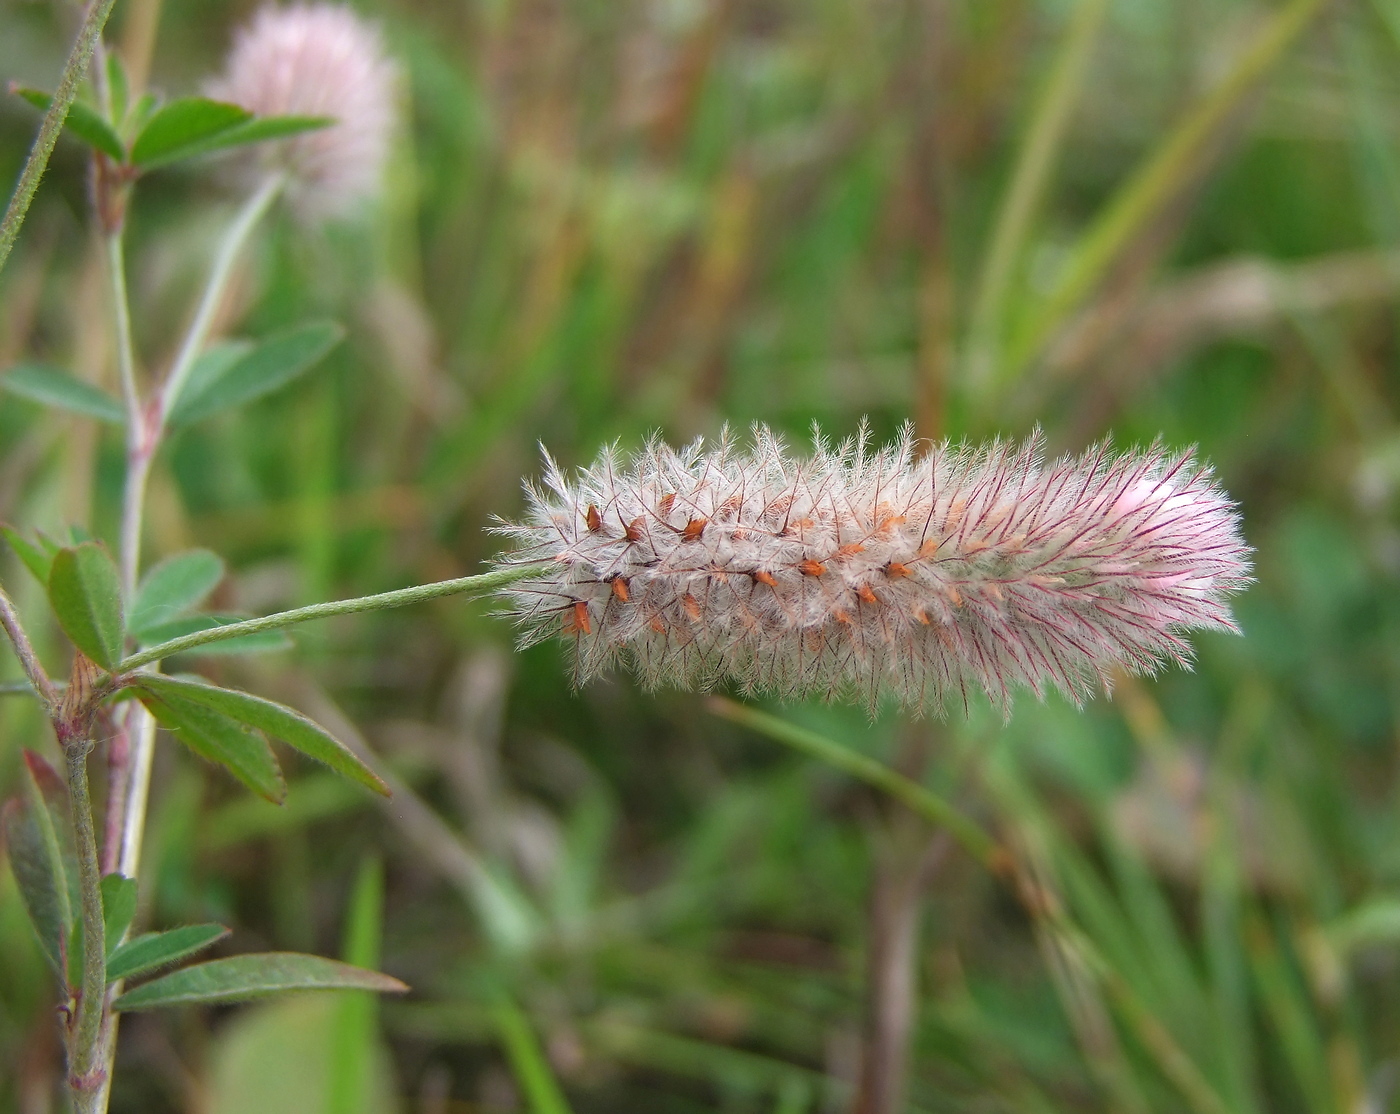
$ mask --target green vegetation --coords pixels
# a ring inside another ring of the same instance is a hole
[[[138,888],[105,871],[98,973],[138,980],[125,1000],[111,1110],[657,1114],[1079,1112],[1275,1114],[1396,1110],[1400,1020],[1400,376],[1400,4],[1392,0],[619,0],[368,3],[405,75],[386,195],[366,219],[307,233],[267,193],[225,241],[239,204],[203,156],[326,121],[229,113],[198,97],[248,8],[119,0],[107,29],[109,114],[84,89],[0,278],[0,573],[51,676],[66,677],[70,642],[111,667],[178,638],[185,650],[136,692],[190,747],[159,737]],[[478,574],[496,550],[491,518],[517,515],[542,442],[567,467],[658,430],[673,443],[762,420],[792,437],[853,434],[865,415],[881,440],[910,418],[927,437],[1022,436],[1039,424],[1057,453],[1095,442],[1197,444],[1241,506],[1259,581],[1236,602],[1244,637],[1197,636],[1197,669],[1123,681],[1084,709],[1022,696],[1009,723],[981,702],[941,720],[816,705],[748,707],[698,693],[640,693],[625,676],[573,691],[562,645],[520,651],[488,602],[421,589],[413,606],[258,627],[225,644],[211,631],[244,618]],[[0,866],[0,1113],[60,1109],[64,1065],[53,986],[84,948],[53,735],[14,655],[0,645],[0,791],[10,866]],[[122,582],[123,386],[103,237],[89,213],[91,150],[135,175],[123,249],[140,383],[181,368],[146,497],[141,584]],[[8,4],[0,16],[0,171],[15,183],[77,30],[69,5]],[[384,990],[396,978],[413,993],[384,1000],[362,989],[218,1007],[142,1008],[328,984]],[[204,346],[181,345],[215,257],[231,267]],[[89,769],[98,806],[107,798],[104,718]],[[276,805],[190,752],[243,755],[238,775]]]

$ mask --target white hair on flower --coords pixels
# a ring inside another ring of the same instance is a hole
[[[1039,435],[1020,445],[938,446],[922,457],[909,427],[889,446],[873,452],[864,434],[835,448],[817,434],[811,458],[793,458],[775,434],[759,426],[750,449],[740,449],[726,432],[712,450],[699,441],[678,452],[655,440],[630,460],[609,449],[571,480],[548,457],[544,492],[530,485],[527,521],[497,528],[516,542],[501,566],[541,565],[542,574],[502,590],[529,643],[560,634],[572,641],[580,683],[626,661],[645,685],[705,689],[731,682],[747,693],[863,699],[872,709],[885,693],[914,708],[940,710],[979,687],[1006,712],[1017,684],[1041,695],[1050,684],[1078,703],[1121,668],[1140,673],[1191,658],[1183,633],[1194,628],[1236,630],[1226,600],[1249,582],[1250,567],[1236,507],[1191,455],[1154,447],[1114,456],[1104,443],[1077,457],[1044,462]]]
[[[248,26],[236,33],[223,75],[209,84],[207,94],[263,115],[331,116],[337,123],[320,130],[261,146],[257,157],[289,171],[288,195],[296,211],[308,221],[343,216],[379,193],[396,115],[397,70],[387,57],[379,32],[348,8],[328,3],[259,9]]]

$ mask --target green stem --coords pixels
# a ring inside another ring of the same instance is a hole
[[[100,876],[87,773],[87,759],[92,746],[90,737],[69,739],[65,749],[79,872],[83,935],[83,956],[81,994],[70,1057],[70,1082],[75,1110],[80,1114],[100,1114],[106,1089],[100,1076],[102,1057],[101,1041],[105,1000],[105,935]]]
[[[152,465],[161,444],[170,413],[207,341],[237,260],[259,220],[267,212],[285,182],[282,174],[272,174],[253,192],[225,231],[191,322],[156,401],[153,415],[141,403],[135,379],[133,355],[129,387],[123,376],[128,418],[128,455],[121,529],[121,567],[128,596],[138,582],[145,495]],[[128,768],[120,793],[114,797],[114,805],[122,809],[119,868],[126,876],[135,877],[140,858],[154,749],[155,723],[144,707],[133,703],[121,718],[120,727],[128,739]],[[112,269],[113,297],[119,318],[126,313],[127,300],[118,240]]]
[[[132,333],[130,303],[125,275],[124,220],[106,233],[107,267],[121,386],[126,416],[126,466],[120,527],[120,570],[126,600],[132,601],[138,583],[145,497],[151,466],[159,444],[160,431],[153,423],[141,396]],[[143,832],[154,740],[154,723],[144,706],[132,700],[116,716],[117,735],[109,743],[109,776],[104,835],[104,866],[135,878],[140,839]],[[100,1054],[101,1082],[97,1110],[105,1109],[115,1065],[117,1017],[110,1015]],[[104,80],[98,91],[110,119],[110,92]],[[120,993],[120,982],[104,991],[109,1000]],[[105,67],[99,52],[99,65]]]
[[[12,249],[74,99],[115,0],[91,0],[73,47],[63,69],[60,80],[0,224],[0,270],[2,270]]]
[[[466,593],[479,594],[545,572],[541,565],[520,566],[367,596],[312,605],[192,633],[143,650],[123,660],[116,671],[125,673],[162,659],[206,644],[270,630],[275,630],[317,619],[394,608],[443,597]]]
[[[139,552],[145,488],[154,449],[147,431],[136,375],[136,366],[125,272],[123,232],[119,227],[106,235],[106,257],[121,386],[126,414],[126,438],[127,460],[120,543],[120,563],[124,589],[128,600],[134,594],[139,568]]]
[[[264,180],[244,204],[227,230],[221,243],[194,318],[187,332],[161,392],[159,422],[162,429],[208,339],[215,315],[224,296],[235,263],[256,224],[269,208],[284,185],[285,179],[281,173],[274,173]]]
[[[1008,862],[1004,849],[978,825],[920,784],[879,762],[825,737],[772,715],[723,697],[713,696],[706,702],[713,713],[800,751],[889,794],[912,810],[945,829],[979,862],[995,873],[1003,873]]]
[[[127,600],[133,600],[139,577],[141,535],[144,518],[144,504],[154,452],[139,443],[129,444],[124,487],[120,545],[120,566],[124,592]],[[138,429],[133,438],[142,437]]]
[[[131,317],[125,276],[124,245],[123,233],[120,229],[107,233],[105,240],[107,268],[112,304],[113,321],[116,337],[119,375],[124,403],[129,423],[139,417],[140,401],[136,376],[134,345],[132,339]]]

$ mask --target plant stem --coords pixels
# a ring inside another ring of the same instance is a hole
[[[244,203],[223,236],[191,322],[169,372],[151,408],[142,404],[135,378],[133,354],[130,345],[130,319],[119,230],[109,238],[109,260],[119,342],[125,345],[132,374],[122,373],[128,428],[128,456],[121,529],[121,568],[128,597],[138,584],[145,496],[152,464],[161,444],[170,413],[206,343],[238,257],[261,217],[266,213],[284,184],[284,177],[277,173],[268,176]],[[135,878],[139,865],[154,748],[155,722],[143,706],[132,702],[121,716],[118,725],[127,742],[127,769],[111,806],[121,809],[119,869],[126,876]],[[159,655],[140,664],[155,665]]]
[[[127,460],[120,531],[120,568],[125,597],[131,601],[138,581],[145,492],[159,437],[142,401],[137,375],[124,256],[124,224],[108,230],[105,238],[108,279],[122,393],[126,415],[126,448]],[[132,746],[133,739],[141,739],[144,708],[132,702],[116,715],[117,736],[109,744],[110,761],[108,811],[103,850],[105,863],[134,878],[134,862],[128,871],[124,855],[128,840],[127,805],[132,795],[132,769],[149,771],[149,755]],[[141,794],[141,812],[144,816],[145,794]]]
[[[203,350],[237,258],[253,229],[275,199],[285,183],[285,176],[279,172],[268,176],[247,200],[227,230],[217,252],[211,272],[194,317],[160,393],[158,427],[163,430],[170,413],[186,383],[196,360]]]
[[[11,643],[32,690],[42,699],[50,716],[57,707],[60,699],[56,689],[44,670],[20,622],[12,601],[4,591],[0,588],[0,623]]]
[[[144,500],[154,453],[141,445],[129,443],[123,502],[124,511],[121,524],[120,563],[124,590],[127,600],[133,599],[138,578],[142,527],[144,519]]]
[[[124,238],[121,230],[108,233],[105,238],[106,256],[111,293],[113,320],[116,337],[119,375],[128,421],[139,415],[140,400],[136,376],[134,348],[132,339],[131,318],[125,275],[124,250]]]
[[[127,428],[127,465],[124,488],[120,546],[122,580],[128,601],[133,597],[139,579],[145,498],[152,466],[161,444],[169,413],[204,347],[236,262],[254,227],[272,203],[283,183],[280,175],[270,175],[250,197],[224,234],[196,310],[176,358],[152,406],[144,405],[138,384],[125,271],[122,225],[107,233],[107,260]],[[124,876],[135,878],[138,874],[153,763],[156,725],[148,710],[133,701],[117,714],[118,737],[112,741],[105,856]],[[109,1081],[115,1064],[115,1017],[111,1036],[101,1051],[103,1070],[98,1109],[105,1108]],[[158,661],[151,661],[148,668],[158,668]]]
[[[480,593],[539,574],[544,571],[544,566],[528,565],[501,569],[490,572],[350,599],[316,604],[192,633],[143,650],[123,660],[117,668],[120,673],[130,672],[152,662],[211,643],[265,631],[279,629],[317,619],[394,608],[438,598],[465,593]]]
[[[135,706],[124,718],[122,729],[126,732],[129,749],[128,767],[123,798],[118,871],[127,877],[136,878],[139,867],[145,816],[149,795],[150,778],[153,761],[156,723],[154,719],[139,702],[129,702]]]
[[[82,737],[69,739],[65,749],[79,872],[83,934],[83,957],[81,993],[70,1055],[70,1084],[77,1114],[99,1114],[105,1106],[102,1064],[102,1035],[105,1000],[105,936],[100,876],[87,773],[87,760],[92,747],[89,733]]]
[[[0,270],[2,270],[12,249],[78,89],[115,0],[91,0],[50,104],[0,224]]]
[[[125,275],[123,231],[119,227],[106,234],[106,258],[119,370],[126,420],[127,471],[125,481],[120,546],[120,561],[124,590],[129,601],[135,588],[139,562],[139,552],[145,488],[153,451],[146,427],[137,380],[129,303]]]
[[[283,176],[274,173],[264,180],[243,205],[224,234],[193,317],[170,370],[152,405],[143,404],[136,377],[121,227],[111,230],[107,238],[109,276],[127,421],[127,460],[121,526],[121,571],[126,597],[131,600],[139,579],[145,498],[152,466],[161,445],[171,411],[206,343],[238,258],[252,232],[283,186]],[[138,877],[155,747],[156,722],[145,707],[133,701],[117,714],[118,739],[114,740],[107,822],[107,857],[125,877]],[[105,1108],[108,1083],[114,1067],[116,1018],[112,1020],[113,1031],[102,1052],[104,1072],[101,1106]],[[158,656],[143,664],[158,670]]]

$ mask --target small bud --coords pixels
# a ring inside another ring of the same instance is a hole
[[[380,192],[396,110],[397,71],[386,55],[378,31],[347,8],[328,3],[279,8],[268,5],[256,13],[249,25],[236,33],[223,75],[209,84],[207,95],[242,106],[259,115],[331,116],[338,121],[331,126],[284,140],[261,144],[255,151],[262,165],[284,168],[289,172],[288,196],[299,215],[310,222],[347,215]]]
[[[1018,684],[1041,696],[1052,685],[1079,703],[1121,668],[1140,673],[1190,658],[1185,632],[1198,628],[1235,630],[1227,598],[1248,584],[1250,569],[1237,511],[1203,466],[1160,446],[1115,457],[1102,445],[1077,458],[1043,461],[1040,440],[978,448],[939,446],[918,458],[911,432],[877,453],[861,437],[835,449],[819,439],[812,459],[793,459],[773,433],[759,427],[752,450],[738,450],[727,435],[709,452],[699,442],[680,452],[654,442],[629,462],[610,450],[572,481],[550,463],[546,493],[527,486],[531,504],[527,522],[500,528],[517,543],[502,565],[539,565],[542,574],[503,590],[528,643],[561,632],[572,636],[580,682],[626,661],[647,685],[706,689],[730,681],[746,692],[862,698],[871,708],[886,694],[915,709],[940,709],[980,687],[1005,711]],[[597,506],[630,525],[620,537],[593,529]],[[670,529],[642,529],[639,524],[664,522],[676,510]]]

